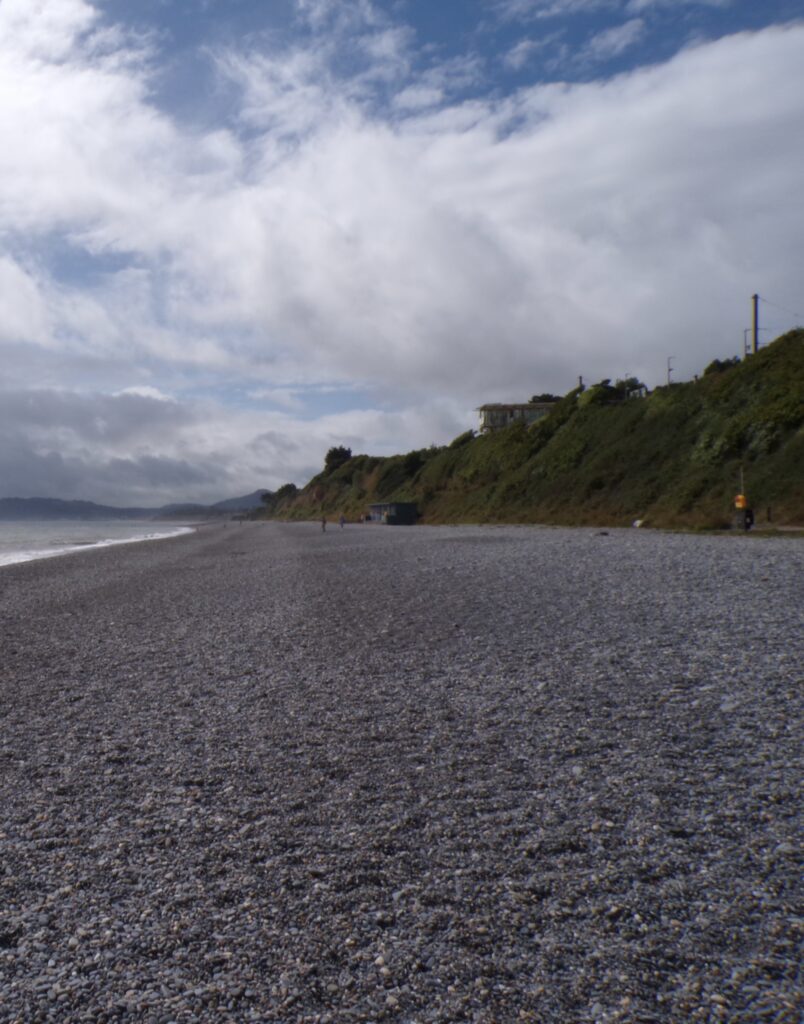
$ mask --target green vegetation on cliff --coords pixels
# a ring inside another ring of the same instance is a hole
[[[288,492],[269,514],[291,519],[341,513],[356,519],[371,501],[416,501],[425,522],[500,522],[626,525],[638,518],[653,526],[727,527],[742,469],[748,498],[762,524],[770,507],[774,523],[804,523],[804,330],[796,329],[744,361],[713,361],[699,380],[658,388],[648,395],[612,401],[613,387],[569,392],[546,418],[529,427],[519,424],[479,437],[468,431],[446,446],[422,449],[387,458],[364,455],[329,459],[326,469],[297,492]]]

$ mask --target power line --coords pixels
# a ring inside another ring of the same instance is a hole
[[[804,319],[804,314],[794,311],[770,301],[760,296],[759,297],[760,301],[764,304],[788,313],[790,315]]]

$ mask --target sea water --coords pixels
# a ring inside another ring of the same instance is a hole
[[[107,546],[160,539],[194,531],[192,526],[143,520],[100,520],[0,521],[0,566],[56,556]]]

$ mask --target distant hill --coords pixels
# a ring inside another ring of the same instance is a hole
[[[259,508],[264,506],[263,496],[270,493],[268,490],[260,489],[242,497],[224,500],[213,504],[210,508],[217,511],[226,512],[248,511]]]
[[[713,361],[698,380],[666,386],[622,400],[615,388],[604,384],[568,393],[545,418],[528,427],[520,423],[480,437],[469,431],[445,447],[422,449],[387,458],[359,455],[313,478],[303,489],[275,503],[271,514],[292,519],[339,513],[356,519],[370,502],[394,500],[416,502],[425,522],[489,522],[626,525],[638,519],[655,526],[728,527],[742,471],[748,499],[761,526],[770,511],[774,524],[804,524],[804,330],[796,329],[745,360]]]
[[[153,516],[156,511],[139,508],[120,508],[105,506],[86,501],[69,501],[57,499],[35,497],[27,499],[19,498],[8,498],[0,499],[0,520],[53,519],[114,519],[143,518]]]
[[[209,506],[191,503],[175,503],[157,507],[120,507],[103,505],[87,501],[46,498],[0,498],[0,520],[123,519],[150,519],[163,517],[184,518],[224,515],[240,511],[247,512],[262,506],[262,495],[270,492],[259,490],[242,497],[225,500]]]

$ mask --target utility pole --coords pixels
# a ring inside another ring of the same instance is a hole
[[[753,354],[757,354],[758,350],[758,340],[759,326],[758,309],[759,297],[757,293],[752,296],[753,310],[753,335],[752,350]]]

